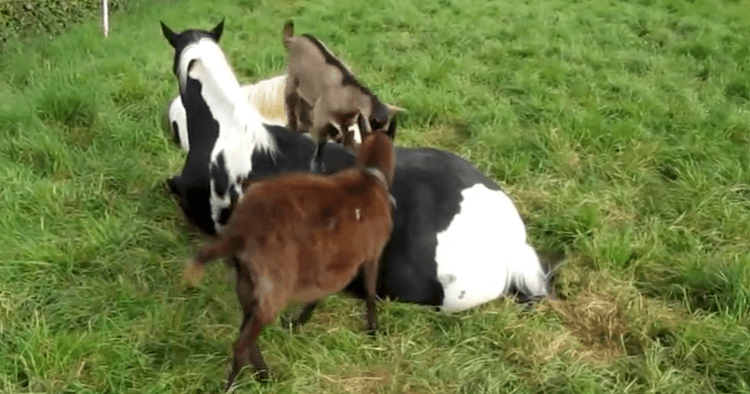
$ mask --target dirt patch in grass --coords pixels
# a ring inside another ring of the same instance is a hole
[[[626,314],[614,295],[601,291],[586,291],[574,299],[568,301],[549,303],[550,307],[560,315],[566,325],[584,347],[577,351],[577,356],[583,360],[598,362],[606,362],[623,354],[621,339],[628,331]],[[553,343],[562,344],[563,335]]]
[[[547,359],[566,350],[571,350],[571,355],[585,362],[601,364],[625,355],[641,355],[653,342],[660,342],[664,345],[671,345],[681,326],[689,317],[689,313],[681,308],[672,306],[662,301],[646,298],[634,288],[628,284],[607,279],[607,275],[595,275],[588,278],[590,284],[579,292],[565,300],[547,302],[540,305],[540,309],[549,309],[555,312],[569,331],[559,335],[547,345]]]
[[[352,394],[372,394],[380,392],[379,388],[391,384],[391,374],[384,368],[380,367],[376,367],[371,369],[363,371],[354,371],[348,372],[340,378],[335,378],[324,375],[321,377],[329,384],[325,384],[338,392],[342,392]]]

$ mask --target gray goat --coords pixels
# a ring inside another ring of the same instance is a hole
[[[301,106],[299,100],[303,101],[312,108],[312,125],[309,129],[311,136],[319,142],[311,163],[311,171],[316,172],[324,172],[322,165],[322,151],[331,127],[337,129],[340,134],[345,133],[349,126],[355,123],[359,113],[363,114],[365,119],[365,130],[359,130],[363,135],[372,132],[383,132],[393,140],[396,132],[396,123],[394,115],[404,110],[380,101],[374,93],[357,81],[350,69],[332,54],[328,48],[318,39],[308,34],[295,37],[293,21],[289,20],[283,26],[283,42],[289,56],[288,74],[285,90],[285,108],[290,129],[297,132],[306,131],[299,128],[301,114],[297,113]]]

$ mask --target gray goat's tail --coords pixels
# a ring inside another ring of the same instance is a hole
[[[288,45],[291,40],[294,36],[294,25],[293,20],[288,20],[284,23],[283,28],[283,42],[285,47],[288,47]]]

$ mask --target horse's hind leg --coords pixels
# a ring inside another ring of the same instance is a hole
[[[375,305],[376,289],[378,269],[378,260],[374,260],[374,261],[366,263],[363,268],[366,291],[367,292],[366,299],[366,328],[369,334],[374,335],[377,329],[377,326],[375,312]]]

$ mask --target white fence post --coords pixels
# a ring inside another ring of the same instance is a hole
[[[104,33],[105,37],[108,37],[109,24],[108,15],[108,0],[102,0],[103,2],[103,21]]]

